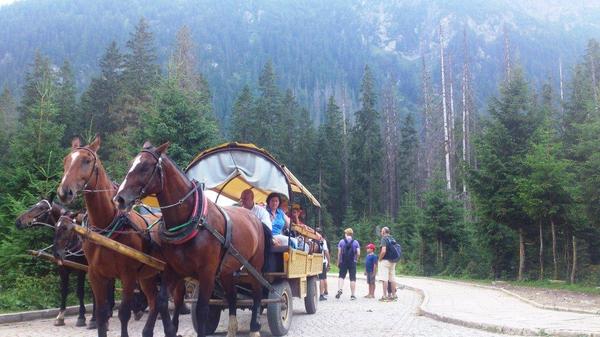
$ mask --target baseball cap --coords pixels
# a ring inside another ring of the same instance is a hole
[[[375,249],[375,245],[373,243],[369,243],[366,247],[368,249],[376,250]]]

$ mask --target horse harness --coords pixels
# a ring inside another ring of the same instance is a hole
[[[267,281],[231,243],[232,237],[232,221],[226,210],[219,206],[215,205],[225,220],[224,236],[207,221],[208,206],[206,194],[201,192],[202,186],[192,181],[195,199],[193,211],[189,221],[169,229],[166,226],[162,218],[160,222],[159,233],[161,239],[172,244],[182,244],[194,238],[200,231],[204,229],[210,232],[219,242],[223,248],[223,252],[220,257],[219,266],[217,270],[217,279],[220,275],[226,255],[232,256],[254,277],[266,288],[272,292],[276,291],[268,281]],[[186,197],[180,200],[184,200],[188,197]],[[200,214],[197,213],[200,208]],[[199,194],[203,195],[200,198]]]

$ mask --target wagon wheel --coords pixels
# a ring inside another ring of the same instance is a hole
[[[304,299],[305,307],[307,314],[312,314],[316,313],[319,294],[317,284],[317,276],[311,276],[307,278],[307,293]]]
[[[293,301],[291,288],[288,282],[285,280],[273,285],[274,291],[269,294],[269,299],[279,299],[279,295],[281,295],[282,302],[268,304],[267,309],[267,317],[271,333],[275,336],[281,336],[286,335],[291,325],[293,313]]]

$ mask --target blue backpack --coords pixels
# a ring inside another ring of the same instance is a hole
[[[387,239],[386,251],[387,259],[394,263],[398,262],[402,256],[402,250],[400,244],[396,242],[394,238],[390,236]]]

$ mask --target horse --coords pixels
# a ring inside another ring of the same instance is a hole
[[[16,220],[16,227],[20,230],[37,226],[46,226],[55,229],[58,218],[63,215],[77,216],[81,213],[72,213],[61,205],[52,201],[53,197],[47,197],[40,200],[19,216]],[[69,290],[69,275],[74,272],[77,276],[77,285],[76,292],[79,302],[79,312],[76,324],[79,327],[86,326],[86,309],[84,303],[84,292],[85,272],[80,270],[75,270],[59,264],[58,271],[60,278],[60,307],[59,312],[54,322],[54,326],[61,326],[65,325],[64,318],[66,307],[66,301]],[[81,249],[81,243],[79,240],[65,247],[69,253],[68,260],[82,264],[87,265],[87,260],[83,254],[77,254]],[[88,326],[89,329],[96,329],[96,319],[94,310]],[[114,307],[114,291],[109,291],[109,301]]]
[[[235,336],[237,330],[235,273],[241,268],[241,263],[228,252],[228,247],[222,244],[208,228],[214,229],[224,237],[231,237],[231,243],[248,262],[258,271],[262,270],[265,260],[265,235],[262,224],[250,211],[242,207],[227,207],[223,209],[207,199],[204,194],[177,166],[166,154],[169,142],[155,148],[147,141],[141,151],[135,158],[114,199],[120,210],[131,209],[136,202],[149,195],[155,194],[162,210],[163,220],[160,230],[164,256],[168,262],[169,274],[176,274],[182,277],[191,277],[199,280],[196,312],[198,336],[205,336],[209,310],[209,300],[213,293],[217,276],[223,288],[228,305],[229,315],[228,337]],[[257,279],[251,278],[252,297],[253,301],[250,328],[250,336],[260,336],[258,318],[264,288]],[[233,225],[227,226],[226,216],[230,218]]]
[[[82,146],[79,138],[73,138],[71,145],[71,152],[63,159],[64,173],[57,191],[60,200],[65,203],[71,203],[79,192],[83,193],[85,204],[88,211],[87,227],[141,252],[149,253],[155,257],[162,258],[150,239],[146,237],[148,225],[142,216],[134,212],[128,213],[120,212],[112,202],[116,189],[107,174],[97,154],[100,144],[100,137],[96,136],[88,146]],[[131,308],[134,291],[137,281],[146,296],[150,310],[143,332],[143,337],[152,337],[158,309],[163,317],[169,317],[167,301],[157,301],[157,297],[168,298],[166,285],[161,288],[161,293],[157,294],[157,278],[159,271],[117,252],[95,244],[88,240],[84,240],[83,245],[84,252],[88,260],[88,275],[96,301],[96,314],[99,337],[107,337],[109,308],[106,302],[106,287],[110,279],[119,278],[122,283],[122,298],[118,313],[121,324],[121,337],[128,337],[128,323],[131,316]],[[182,279],[181,282],[171,284],[175,299],[176,307],[183,302],[184,285]],[[177,322],[163,319],[165,335],[169,337],[176,336]]]

